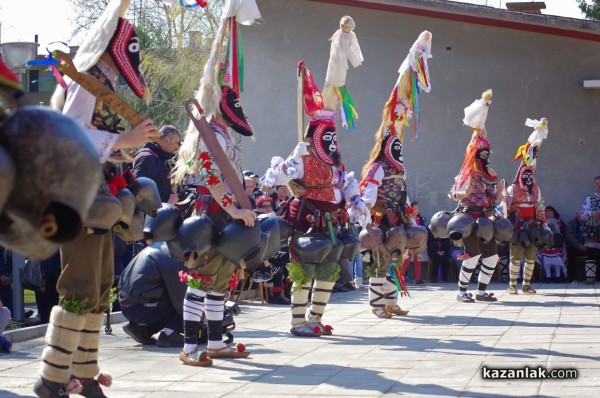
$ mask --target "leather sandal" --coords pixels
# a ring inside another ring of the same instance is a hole
[[[526,285],[522,287],[522,292],[526,294],[535,294],[536,292],[536,290],[532,288],[528,285]]]
[[[510,285],[508,289],[507,288],[507,293],[510,294],[514,294],[514,295],[518,294],[518,289],[517,291],[516,286]]]
[[[323,331],[319,326],[318,329],[314,327],[310,327],[307,323],[303,324],[304,325],[293,327],[289,331],[294,335],[300,337],[320,337],[323,333]]]
[[[227,346],[221,347],[223,348],[212,350],[207,348],[207,354],[212,358],[235,358],[233,359],[242,358],[246,358],[251,355],[249,351],[241,352],[234,348]]]
[[[187,352],[182,350],[179,355],[179,359],[185,364],[191,366],[205,367],[212,366],[213,363],[211,358],[207,355],[203,360],[202,355],[203,354],[196,349],[195,351],[191,352]]]
[[[386,311],[385,307],[379,307],[375,308],[372,308],[371,311],[374,315],[378,317],[378,318],[387,319],[391,318],[393,315],[393,314]]]
[[[384,307],[387,312],[396,315],[407,315],[409,312],[409,310],[402,310],[400,306],[396,305],[392,306],[386,306]]]

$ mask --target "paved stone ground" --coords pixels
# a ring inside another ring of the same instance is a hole
[[[142,347],[126,336],[119,324],[114,326],[114,335],[101,335],[101,362],[103,371],[114,375],[114,386],[106,391],[111,398],[210,397],[312,397],[349,396],[353,397],[422,396],[506,397],[513,396],[572,397],[597,396],[600,392],[600,310],[598,292],[594,286],[556,284],[536,285],[539,294],[510,296],[504,293],[505,285],[492,284],[490,291],[496,292],[500,302],[492,304],[479,303],[467,304],[455,302],[455,284],[438,284],[411,289],[412,298],[402,298],[402,306],[411,310],[409,316],[383,320],[377,319],[367,310],[367,290],[334,294],[324,320],[335,327],[334,336],[310,339],[293,337],[288,331],[290,314],[286,306],[242,304],[243,314],[236,317],[236,341],[244,342],[252,352],[251,358],[241,360],[215,360],[212,368],[196,368],[183,365],[178,361],[176,348]],[[15,343],[13,354],[0,356],[0,397],[32,396],[32,386],[36,379],[44,338]],[[483,366],[515,368],[520,367],[573,368],[578,370],[577,380],[483,380],[481,370]]]

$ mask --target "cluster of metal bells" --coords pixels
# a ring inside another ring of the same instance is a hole
[[[294,250],[300,260],[305,263],[319,264],[323,262],[336,262],[341,259],[350,259],[356,256],[360,250],[360,241],[356,233],[351,226],[337,226],[335,233],[335,243],[332,239],[330,235],[317,234],[319,235],[296,233],[294,240]]]
[[[384,235],[382,230],[378,228],[373,228],[376,238],[370,234],[367,230],[362,230],[359,235],[360,245],[364,250],[376,250],[379,246],[378,240],[383,243],[386,249],[390,254],[396,253],[403,253],[407,250],[415,254],[423,253],[427,248],[427,240],[428,230],[423,226],[412,226],[405,229],[400,226],[396,226],[387,230]]]
[[[192,261],[204,255],[208,250],[213,249],[222,256],[238,264],[243,260],[248,270],[260,266],[263,262],[276,255],[292,234],[292,228],[290,224],[279,216],[270,214],[260,215],[253,227],[246,227],[241,221],[235,220],[231,222],[222,230],[218,232],[210,218],[203,216],[194,216],[184,220],[180,211],[175,206],[164,203],[154,216],[146,217],[143,231],[144,239],[149,243],[156,241],[166,241],[172,258],[187,261]]]
[[[480,217],[476,218],[467,213],[459,212],[458,213],[443,211],[439,211],[432,216],[429,227],[434,237],[443,239],[446,238],[456,241],[475,234],[481,242],[485,243],[494,239],[500,241],[511,241],[513,234],[513,227],[511,222],[505,218],[497,218],[493,221],[486,217]]]
[[[519,245],[526,248],[534,246],[538,248],[545,247],[552,247],[554,244],[554,239],[553,234],[549,227],[544,225],[540,227],[526,228],[521,228],[514,231],[511,242],[514,245]]]
[[[73,239],[79,234],[96,196],[102,174],[97,151],[80,126],[73,120],[46,107],[34,106],[23,106],[2,117],[0,121],[0,180],[2,184],[0,191],[0,245],[37,260],[48,258],[58,250],[59,244]]]
[[[0,193],[0,244],[35,260],[41,260],[49,257],[57,251],[60,245],[73,239],[84,230],[89,233],[105,233],[114,228],[128,242],[141,239],[145,214],[153,214],[161,205],[157,185],[151,179],[139,178],[127,187],[120,189],[115,198],[103,182],[103,174],[96,149],[81,126],[70,118],[43,106],[22,106],[7,114],[0,112],[0,179],[2,186]]]

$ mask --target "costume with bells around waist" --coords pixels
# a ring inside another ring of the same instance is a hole
[[[313,115],[304,133],[304,141],[299,143],[290,157],[284,161],[281,157],[274,157],[271,162],[271,167],[261,179],[261,183],[271,186],[289,184],[295,198],[289,205],[287,218],[295,231],[291,239],[290,247],[292,260],[288,267],[290,278],[293,282],[291,299],[292,305],[292,334],[303,337],[315,337],[332,334],[331,327],[322,323],[322,318],[335,282],[340,274],[337,262],[346,252],[349,258],[355,256],[359,241],[355,238],[354,253],[348,253],[343,249],[352,245],[337,233],[349,222],[345,207],[352,206],[365,215],[368,211],[359,196],[358,183],[351,172],[347,174],[339,152],[333,111],[323,109],[321,95],[315,85],[307,68],[300,61],[299,68],[304,80],[304,102],[306,114]],[[312,302],[307,319],[306,306],[312,290]]]
[[[471,276],[480,261],[481,267],[478,279],[478,290],[475,297],[476,301],[498,301],[492,294],[488,294],[486,290],[497,264],[498,257],[493,223],[489,218],[494,212],[494,208],[501,202],[504,181],[498,184],[496,175],[489,163],[491,148],[485,127],[485,123],[493,91],[489,90],[483,93],[482,98],[473,102],[469,107],[465,108],[465,117],[463,121],[472,131],[471,139],[466,151],[462,168],[450,193],[450,197],[458,201],[458,208],[455,215],[448,221],[447,231],[451,240],[462,240],[465,251],[465,257],[460,270],[457,299],[460,302],[474,302],[473,298],[466,292]]]
[[[99,332],[104,320],[104,314],[109,307],[109,297],[114,278],[112,226],[116,223],[123,212],[120,201],[112,196],[107,184],[103,184],[84,227],[75,240],[61,246],[62,272],[56,285],[60,296],[59,305],[53,308],[46,337],[47,346],[42,354],[41,378],[35,383],[34,392],[41,397],[54,397],[65,396],[70,392],[75,392],[87,397],[105,397],[99,385],[110,386],[111,376],[99,372],[98,358]],[[78,70],[94,77],[102,84],[112,90],[116,87],[120,73],[124,76],[134,93],[143,98],[148,92],[139,71],[139,42],[133,27],[123,16],[129,4],[127,0],[112,0],[83,42],[73,61]],[[52,97],[52,106],[82,123],[85,131],[99,153],[99,161],[104,164],[105,177],[113,177],[120,168],[121,157],[112,150],[122,146],[117,129],[120,118],[115,112],[75,82],[70,82],[66,91],[59,86]],[[111,203],[112,217],[90,220],[99,199],[103,198],[103,203]],[[145,134],[149,137],[156,128],[149,121],[141,122]],[[124,179],[118,179],[120,189],[125,185]],[[105,163],[111,157],[113,163]],[[136,133],[142,129],[136,126]]]
[[[363,229],[360,235],[363,248],[374,252],[374,274],[369,279],[369,301],[373,314],[380,318],[390,318],[394,315],[406,315],[408,311],[402,310],[398,304],[398,293],[400,289],[406,292],[403,273],[398,264],[402,265],[408,249],[420,253],[426,249],[427,230],[423,227],[411,227],[404,167],[402,151],[405,130],[414,112],[418,112],[418,95],[421,90],[429,92],[431,88],[427,62],[431,55],[431,32],[425,31],[419,35],[399,69],[399,76],[390,96],[384,107],[381,124],[375,135],[375,144],[371,151],[369,160],[363,168],[363,178],[360,185],[362,198],[371,211],[374,229],[388,252],[392,255],[391,266],[385,259],[372,234]],[[393,275],[387,275],[390,268]]]
[[[542,247],[545,241],[542,236],[550,234],[546,226],[545,209],[540,190],[535,179],[538,152],[541,144],[548,134],[547,119],[543,118],[539,121],[528,119],[525,124],[530,127],[534,127],[534,131],[530,136],[527,143],[519,148],[515,160],[521,160],[515,179],[507,188],[505,196],[508,214],[508,219],[512,222],[514,229],[510,247],[510,261],[509,286],[507,292],[511,294],[517,294],[517,282],[521,261],[525,260],[523,273],[522,292],[528,294],[533,294],[537,292],[530,285],[537,256],[538,247]]]
[[[211,366],[213,358],[247,358],[251,353],[227,346],[222,337],[225,297],[236,269],[243,258],[233,258],[234,252],[239,253],[260,244],[260,226],[255,222],[256,214],[250,209],[238,208],[236,198],[231,189],[232,182],[226,178],[237,178],[237,184],[244,184],[241,168],[241,153],[231,132],[249,137],[254,135],[253,127],[248,123],[239,101],[240,83],[237,57],[229,53],[222,69],[218,60],[226,36],[229,42],[228,48],[241,51],[237,41],[238,34],[237,23],[250,25],[260,16],[254,0],[245,0],[241,2],[229,1],[225,5],[216,39],[212,44],[211,56],[205,67],[199,90],[196,98],[209,121],[210,130],[235,173],[235,177],[227,177],[213,158],[215,148],[211,149],[200,135],[193,121],[186,132],[173,173],[176,181],[197,186],[199,197],[196,203],[195,215],[210,218],[214,226],[214,234],[219,236],[215,245],[193,262],[198,268],[182,279],[187,281],[188,286],[184,302],[184,346],[178,358],[185,364],[192,366]],[[208,336],[206,353],[199,351],[198,338],[203,312],[206,316]],[[241,232],[225,243],[224,237],[233,228]],[[223,80],[225,75],[231,76],[229,82]]]

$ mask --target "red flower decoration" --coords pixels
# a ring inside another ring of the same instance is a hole
[[[221,203],[222,207],[226,207],[232,204],[233,202],[233,197],[230,195],[226,193],[224,193],[221,198]]]
[[[207,170],[212,170],[213,166],[213,165],[212,161],[208,160],[202,162],[202,167]]]
[[[415,214],[414,213],[414,209],[412,207],[408,207],[406,210],[407,213],[411,215]]]
[[[230,280],[229,287],[230,289],[234,289],[237,287],[239,280],[239,279],[235,273],[233,273],[231,278]]]
[[[344,211],[343,213],[342,211],[341,217],[343,222],[346,223],[350,220],[349,219],[348,213]]]
[[[314,326],[313,328],[313,332],[316,333],[317,333],[321,332],[321,328],[318,326]]]
[[[195,0],[198,5],[203,8],[204,8],[208,5],[208,1],[206,0]]]
[[[209,160],[210,161],[212,159],[210,153],[206,152],[202,152],[198,157],[200,161],[205,161]]]
[[[487,294],[491,297],[495,296],[494,295],[494,293],[492,292]]]
[[[331,331],[335,329],[330,325],[325,325],[325,330],[327,331]]]
[[[315,219],[313,215],[311,214],[310,214],[306,216],[306,220],[310,223],[314,222],[314,218]]]
[[[199,361],[207,361],[209,358],[206,352],[204,351],[198,351],[196,354],[196,359]]]
[[[381,219],[383,215],[381,212],[376,212],[373,214],[373,219],[374,217],[375,221],[377,221],[381,220]]]
[[[109,182],[110,183],[114,184],[117,188],[124,188],[127,186],[127,182],[125,178],[124,177],[119,175],[116,175],[112,177]]]
[[[462,254],[457,255],[457,259],[462,261],[463,260],[469,259],[471,257],[466,253]]]
[[[116,185],[112,183],[107,183],[107,185],[113,196],[116,196],[118,189]]]
[[[219,183],[221,182],[219,176],[213,173],[213,174],[210,175],[207,180],[207,185],[210,187],[215,187],[221,184]]]
[[[245,352],[246,348],[244,344],[240,343],[239,342],[236,346],[236,350],[239,352]]]

